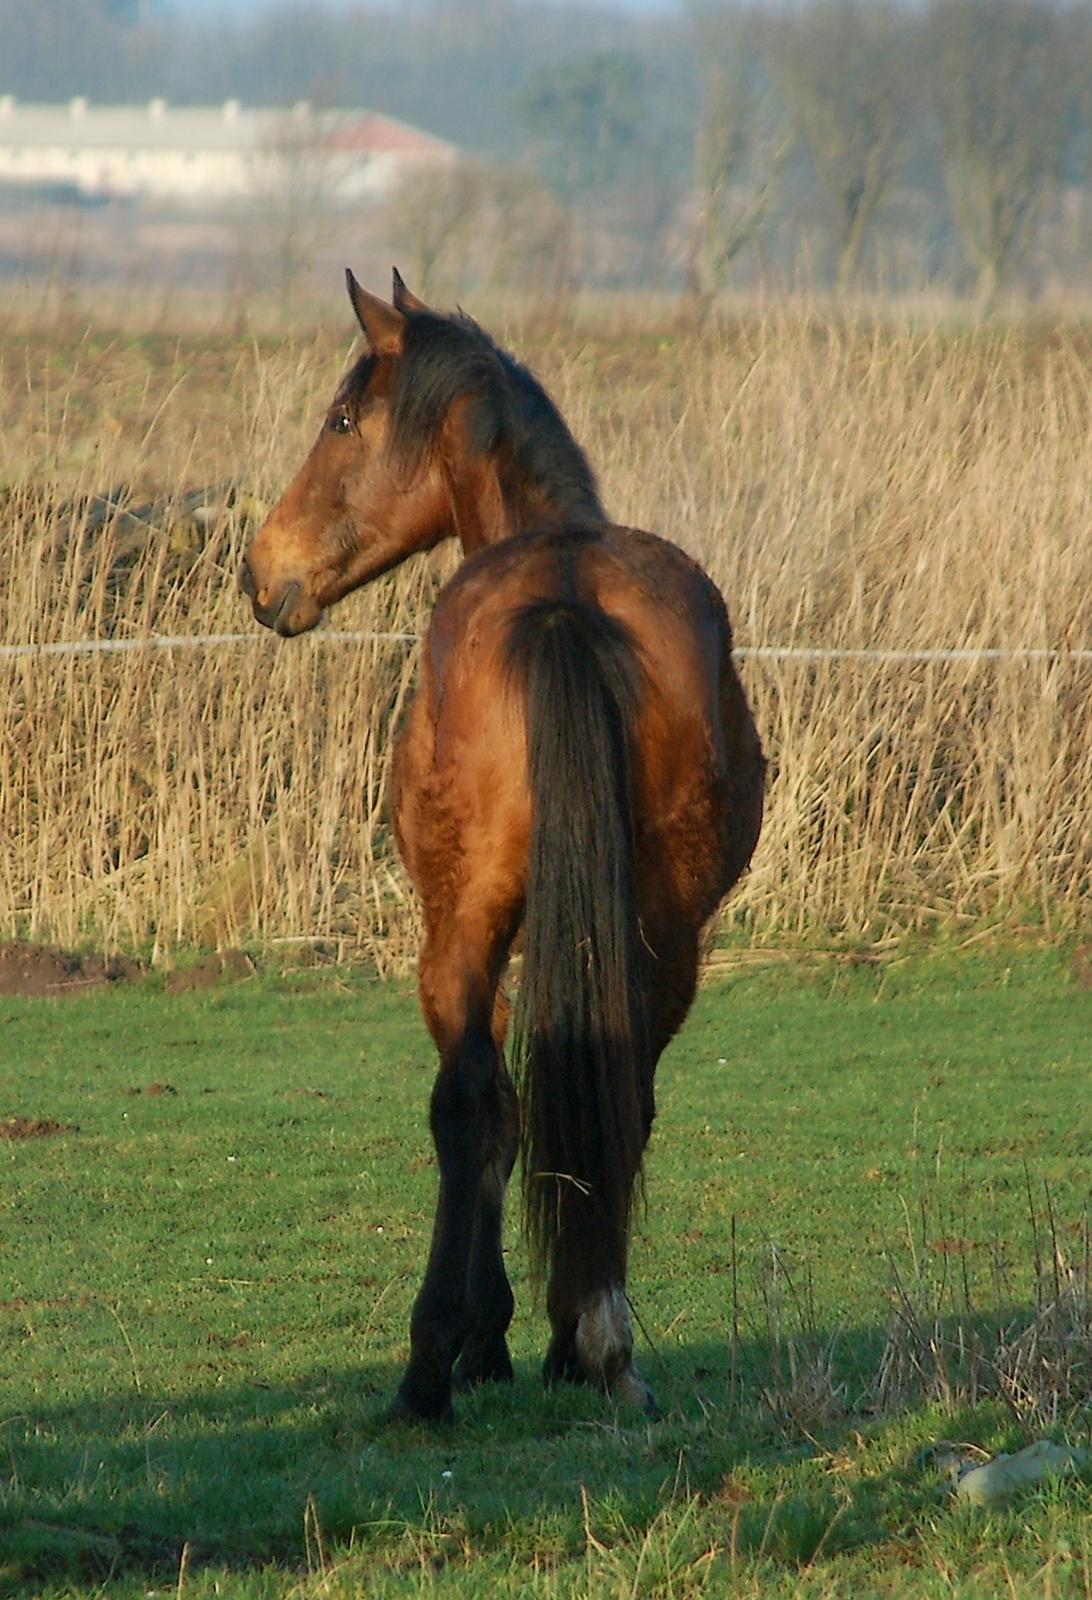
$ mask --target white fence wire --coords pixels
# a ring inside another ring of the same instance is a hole
[[[882,648],[833,648],[782,646],[741,646],[734,651],[738,659],[828,662],[839,661],[870,661],[900,663],[1007,661],[1056,663],[1092,662],[1092,649],[943,647],[916,649]],[[0,645],[0,659],[128,653],[149,650],[178,650],[274,643],[274,634],[253,632],[184,635],[180,636],[152,635],[141,638],[113,639],[93,639]],[[350,644],[377,641],[413,642],[422,636],[416,633],[392,631],[344,631],[323,629],[311,635],[312,642],[319,644]]]

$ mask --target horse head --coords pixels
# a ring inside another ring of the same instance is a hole
[[[407,288],[395,270],[393,304],[365,291],[347,270],[348,294],[368,346],[339,386],[306,460],[245,552],[238,581],[258,621],[287,638],[314,627],[333,603],[414,552],[429,547],[450,531],[447,500],[439,465],[429,457],[409,476],[391,452],[392,411],[408,318],[427,309]]]

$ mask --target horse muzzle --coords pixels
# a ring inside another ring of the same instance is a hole
[[[290,582],[271,596],[268,590],[259,588],[248,559],[244,556],[238,574],[239,588],[250,601],[256,620],[282,637],[292,637],[313,628],[321,618],[322,610],[303,590],[299,582]]]

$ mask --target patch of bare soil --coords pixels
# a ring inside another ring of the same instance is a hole
[[[15,1141],[49,1137],[71,1132],[78,1132],[78,1126],[59,1123],[55,1120],[18,1116],[7,1118],[0,1118],[0,1140]]]
[[[41,997],[77,993],[114,983],[133,981],[142,975],[143,969],[140,963],[127,957],[107,957],[97,954],[79,955],[53,947],[23,942],[0,943],[0,996]]]
[[[256,970],[254,964],[244,951],[236,949],[228,949],[203,958],[194,965],[177,969],[168,975],[165,985],[165,992],[171,996],[209,989],[225,982],[237,982],[252,976]]]

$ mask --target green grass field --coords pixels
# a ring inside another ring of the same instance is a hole
[[[608,1596],[1092,1593],[1092,1480],[1048,1484],[999,1514],[956,1505],[917,1453],[941,1437],[1009,1450],[1042,1435],[1087,1443],[1089,1354],[1073,1327],[1088,1329],[1086,1197],[1092,1141],[1092,991],[1075,980],[1070,951],[1027,947],[982,956],[948,951],[875,965],[817,962],[740,969],[708,987],[660,1068],[660,1108],[630,1285],[643,1330],[641,1360],[665,1415],[638,1424],[593,1395],[538,1384],[546,1328],[527,1281],[516,1219],[510,1225],[516,1385],[462,1399],[453,1430],[390,1431],[382,1417],[405,1351],[408,1314],[427,1244],[435,1180],[425,1122],[432,1058],[412,992],[319,972],[261,978],[203,994],[164,996],[157,980],[61,1001],[0,999],[0,1114],[68,1125],[51,1136],[0,1141],[0,1591],[60,1595],[300,1596],[401,1593]],[[998,1380],[996,1340],[1068,1284],[1068,1323],[1042,1345],[1024,1389]]]

